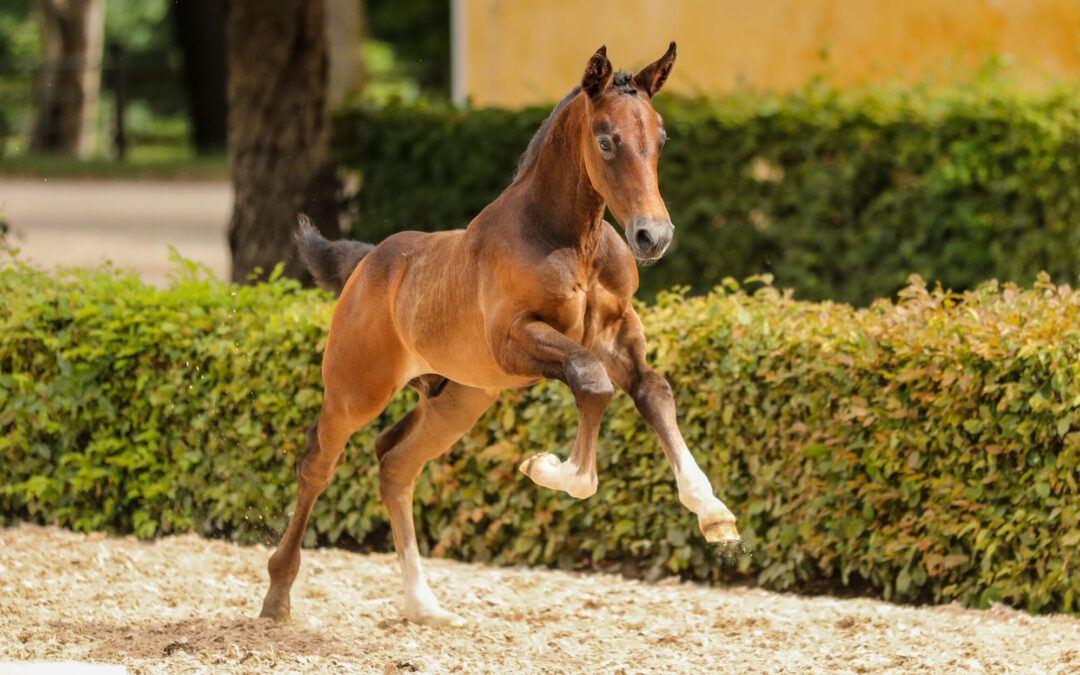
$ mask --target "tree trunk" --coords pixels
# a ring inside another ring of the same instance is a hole
[[[335,199],[334,171],[329,154],[330,126],[326,100],[327,70],[323,0],[231,0],[227,24],[228,82],[228,143],[235,196],[234,210],[229,227],[233,282],[246,282],[259,267],[264,278],[278,262],[285,261],[285,274],[311,282],[296,254],[293,239],[298,212],[307,212],[327,237],[340,237]]]
[[[362,5],[362,0],[326,0],[326,29],[329,63],[328,86],[328,100],[331,107],[341,104],[349,95],[362,89],[365,77],[361,53],[364,28]]]
[[[226,3],[222,0],[183,0],[172,5],[172,15],[177,41],[183,54],[186,89],[188,96],[193,143],[198,153],[218,152],[226,148],[227,111],[226,94],[226,45],[225,41]]]
[[[104,41],[104,0],[38,0],[42,18],[44,62],[39,83],[37,112],[30,139],[30,150],[38,152],[60,152],[87,159],[94,151],[96,113],[101,84],[101,69]]]

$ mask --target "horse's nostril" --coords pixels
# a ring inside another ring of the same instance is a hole
[[[654,240],[648,231],[643,229],[639,229],[635,236],[636,243],[641,250],[646,251],[650,250],[654,244]]]

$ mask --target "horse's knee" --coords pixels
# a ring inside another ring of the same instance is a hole
[[[647,423],[654,426],[659,422],[661,417],[674,412],[674,396],[670,385],[667,380],[654,371],[650,370],[643,373],[630,392],[638,410]]]
[[[610,401],[614,393],[614,387],[602,363],[597,358],[585,361],[571,362],[567,368],[567,380],[574,394],[579,407],[596,411],[603,411]]]

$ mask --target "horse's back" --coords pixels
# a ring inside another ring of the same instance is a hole
[[[494,363],[483,332],[483,320],[478,289],[480,285],[476,252],[464,238],[464,229],[432,233],[404,231],[389,236],[362,260],[344,290],[335,313],[331,334],[370,336],[375,331],[383,342],[391,336],[397,347],[408,353],[408,377],[426,373],[437,373],[464,384],[487,387],[495,386],[501,375]]]
[[[368,282],[380,280],[387,281],[401,273],[403,268],[412,266],[434,253],[444,252],[460,238],[465,230],[451,230],[438,232],[402,231],[392,234],[381,242],[366,256],[358,267],[355,276],[367,277]]]

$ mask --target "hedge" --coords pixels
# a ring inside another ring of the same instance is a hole
[[[624,394],[617,394],[604,420],[599,455],[600,491],[585,502],[534,486],[515,469],[523,458],[548,448],[566,454],[577,424],[568,389],[556,382],[508,393],[447,456],[429,464],[416,489],[418,534],[424,553],[475,561],[613,570],[654,578],[670,573],[707,581],[752,581],[774,589],[844,589],[905,601],[957,601],[982,606],[999,601],[1037,611],[1076,611],[1080,533],[1080,293],[1042,279],[1031,289],[990,282],[962,295],[927,289],[917,278],[896,303],[880,300],[868,308],[800,301],[767,285],[750,294],[732,282],[702,298],[666,293],[643,311],[653,362],[673,383],[687,441],[724,500],[735,510],[750,554],[728,563],[698,535],[695,518],[679,504],[673,478],[657,442]],[[18,264],[0,270],[0,510],[6,522],[24,520],[149,537],[188,529],[250,543],[282,531],[296,487],[292,469],[320,403],[319,360],[333,301],[328,296],[281,279],[254,287],[223,286],[189,270],[168,290],[157,290],[110,268],[58,278]],[[413,399],[408,392],[394,400],[385,415],[354,437],[343,468],[316,507],[306,543],[350,542],[370,550],[391,550],[386,513],[378,501],[373,436],[405,412]]]
[[[991,277],[1030,285],[1042,269],[1059,281],[1072,281],[1080,272],[1080,103],[1072,90],[1033,96],[989,83],[946,89],[860,89],[842,92],[816,85],[794,94],[726,97],[710,100],[657,97],[670,138],[660,161],[660,185],[677,231],[672,251],[643,277],[643,298],[681,283],[703,293],[729,276],[737,278],[768,272],[803,299],[830,299],[863,305],[901,289],[910,272],[953,289],[968,289]],[[351,187],[348,208],[355,238],[374,241],[402,229],[432,230],[463,227],[509,183],[518,158],[550,108],[463,110],[428,104],[414,107],[356,108],[340,112],[335,121],[337,157]]]

